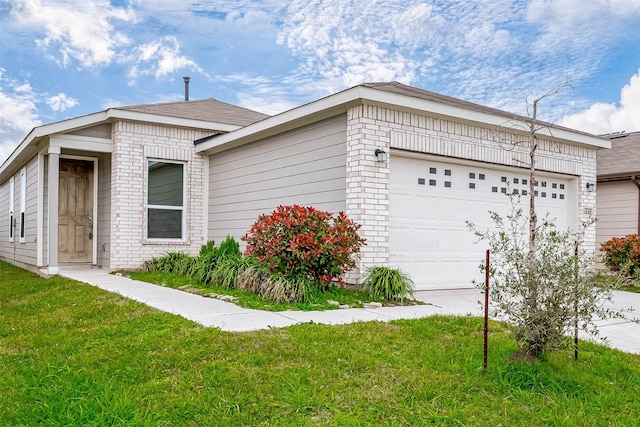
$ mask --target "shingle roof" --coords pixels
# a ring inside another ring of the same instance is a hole
[[[629,133],[612,135],[608,138],[611,140],[611,149],[607,150],[599,150],[597,154],[597,175],[640,175],[640,131]]]
[[[211,98],[210,99],[164,103],[117,107],[116,108],[122,110],[166,116],[236,125],[241,126],[245,126],[270,117],[265,114],[241,107],[236,106]]]
[[[470,102],[414,87],[402,84],[398,82],[383,82],[379,83],[365,83],[360,86],[362,86],[397,94],[426,100],[446,105],[489,114],[512,119],[522,120],[526,122],[530,120],[530,118],[494,108]],[[541,125],[547,126],[558,129],[564,129],[575,133],[592,136],[592,134],[571,129],[550,123],[539,121]]]

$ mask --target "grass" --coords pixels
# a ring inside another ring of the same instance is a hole
[[[192,322],[84,284],[60,278],[46,280],[0,262],[0,426],[62,425],[191,426],[413,426],[420,425],[483,426],[601,426],[635,426],[640,418],[640,357],[588,343],[581,343],[581,361],[574,363],[569,352],[552,353],[546,361],[531,363],[506,361],[515,350],[507,325],[491,322],[488,373],[482,373],[482,323],[481,319],[440,317],[384,323],[374,322],[335,326],[308,324],[251,333],[229,333],[199,326]]]
[[[233,302],[242,307],[271,311],[300,310],[305,311],[338,309],[327,301],[336,301],[342,304],[347,304],[353,307],[362,307],[365,302],[379,302],[389,306],[391,302],[386,302],[380,297],[371,297],[367,291],[356,291],[344,288],[333,286],[324,292],[317,291],[310,294],[307,301],[296,303],[280,303],[268,300],[250,292],[246,292],[226,287],[205,285],[193,279],[179,275],[156,272],[120,272],[133,279],[184,290],[202,295],[216,294],[221,295],[229,295],[235,298]],[[405,303],[416,303],[411,300]]]
[[[635,293],[640,293],[640,280],[636,280],[620,288],[621,291],[623,291]]]
[[[630,278],[622,279],[616,277],[613,273],[609,273],[603,270],[599,272],[596,276],[596,281],[604,286],[610,287],[615,286],[617,290],[629,292],[634,293],[640,293],[640,276],[629,279]]]

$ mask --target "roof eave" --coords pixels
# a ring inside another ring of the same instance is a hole
[[[36,127],[31,130],[0,167],[0,183],[4,182],[11,175],[26,163],[37,151],[33,152],[37,146],[37,142],[43,137],[53,134],[64,132],[68,132],[103,122],[107,119],[107,111],[100,112],[74,118]],[[33,149],[29,150],[30,146]]]
[[[240,128],[242,126],[223,123],[192,119],[132,111],[112,108],[106,111],[108,118],[143,122],[190,128],[194,128],[226,132],[230,132]]]
[[[211,154],[231,148],[324,118],[347,111],[352,106],[362,104],[374,104],[414,112],[426,112],[439,117],[448,118],[513,130],[525,134],[530,126],[527,120],[514,114],[512,119],[497,115],[444,104],[437,102],[361,86],[352,88],[268,118],[230,133],[218,136],[197,146],[196,151]],[[552,125],[541,128],[537,133],[573,145],[586,146],[592,148],[610,148],[610,141],[603,138],[566,128]]]
[[[619,181],[636,179],[640,178],[640,170],[636,171],[630,172],[621,172],[601,174],[597,174],[597,182],[615,181]]]
[[[41,138],[54,134],[67,133],[79,129],[110,121],[114,119],[135,121],[165,125],[201,129],[214,131],[229,132],[239,129],[241,126],[168,116],[123,110],[116,107],[99,112],[36,127],[32,129],[0,167],[0,184],[6,180],[18,170],[31,158],[37,153],[37,144]]]

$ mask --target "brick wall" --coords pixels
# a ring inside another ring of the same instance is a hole
[[[374,153],[377,147],[388,152],[393,149],[432,154],[523,168],[528,162],[528,147],[525,133],[478,126],[375,106],[364,105],[351,108],[348,112],[347,131],[347,214],[355,221],[362,224],[361,234],[367,241],[359,265],[347,278],[350,283],[359,282],[365,268],[377,265],[389,265],[389,163],[377,163]],[[549,139],[541,139],[537,153],[537,169],[545,171],[577,176],[578,202],[576,214],[579,224],[595,217],[595,193],[587,191],[586,184],[596,182],[596,149],[560,143]],[[592,255],[595,251],[595,224],[585,231],[583,250]]]
[[[113,151],[111,155],[111,222],[110,227],[111,239],[110,268],[139,268],[144,261],[167,252],[184,252],[196,255],[201,245],[205,243],[206,221],[206,158],[195,153],[194,140],[210,135],[212,131],[205,131],[126,121],[116,121],[113,126]],[[164,160],[184,161],[186,165],[187,177],[185,200],[186,227],[185,232],[185,240],[180,242],[153,242],[145,239],[146,220],[147,174],[147,162],[148,158]]]
[[[377,148],[390,152],[390,124],[371,117],[371,109],[375,107],[359,106],[347,111],[347,144],[346,213],[349,218],[362,225],[359,233],[366,241],[366,245],[362,248],[359,266],[349,272],[345,279],[348,283],[359,284],[366,267],[389,265],[389,162],[378,163],[374,153]]]

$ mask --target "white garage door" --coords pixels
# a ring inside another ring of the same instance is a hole
[[[481,282],[485,279],[477,267],[484,260],[487,242],[474,243],[476,238],[467,228],[465,221],[473,221],[481,230],[492,226],[488,211],[495,211],[503,215],[510,211],[510,201],[506,195],[507,185],[525,195],[520,202],[526,207],[528,203],[528,174],[526,170],[514,169],[493,169],[482,163],[459,164],[394,155],[390,161],[390,265],[402,269],[410,275],[418,289],[470,287],[473,278]],[[575,227],[575,220],[570,222],[569,218],[576,218],[575,179],[564,177],[539,174],[536,204],[539,219],[549,212],[559,228]]]

